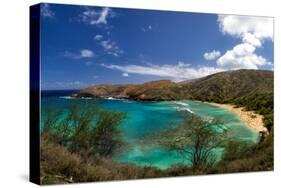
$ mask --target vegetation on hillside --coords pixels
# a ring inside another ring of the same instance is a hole
[[[222,72],[198,79],[184,82],[180,83],[182,85],[186,98],[194,100],[198,100],[203,101],[221,103],[230,103],[234,104],[238,107],[245,107],[245,110],[252,110],[264,116],[264,123],[268,130],[271,131],[273,124],[273,118],[274,110],[273,105],[274,101],[273,90],[273,71],[255,70],[237,70],[235,71]]]
[[[204,101],[210,101],[220,103],[227,102],[235,99],[241,97],[249,95],[250,93],[261,94],[268,93],[273,91],[273,71],[255,70],[238,70],[234,71],[221,72],[201,78],[189,81],[186,81],[179,83],[182,87],[186,98]]]
[[[273,127],[273,120],[274,108],[274,104],[273,100],[274,100],[273,92],[272,91],[268,91],[270,92],[262,94],[257,94],[253,92],[248,95],[237,98],[231,101],[228,101],[234,104],[238,107],[245,107],[246,110],[252,110],[264,116],[264,124],[269,131],[271,131]]]
[[[122,85],[118,84],[114,85],[108,84],[102,84],[80,90],[80,91],[72,96],[76,97],[107,97],[124,98],[132,100],[145,101],[154,101],[177,100],[182,98],[180,90],[180,86],[173,82],[169,80],[160,80],[156,81],[147,82],[142,84],[126,84]]]
[[[162,101],[188,99],[221,103],[232,101],[238,98],[256,95],[261,95],[273,93],[273,71],[257,70],[237,70],[233,71],[221,72],[201,78],[177,83],[167,80],[161,80],[148,82],[141,84],[126,84],[122,85],[118,84],[114,85],[110,84],[102,84],[86,88],[81,90],[72,96],[79,97],[109,97],[124,98],[132,100],[149,101]]]

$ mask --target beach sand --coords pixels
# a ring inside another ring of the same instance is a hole
[[[267,135],[268,133],[268,131],[264,125],[263,120],[263,116],[254,112],[255,111],[245,111],[243,107],[235,108],[234,105],[228,104],[208,103],[210,104],[219,107],[223,108],[232,112],[239,116],[242,121],[247,125],[253,129],[258,132],[260,131],[264,131]]]

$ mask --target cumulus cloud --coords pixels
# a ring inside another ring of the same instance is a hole
[[[80,16],[80,20],[85,23],[87,24],[94,25],[102,25],[102,24],[106,25],[108,22],[108,18],[110,18],[114,17],[114,13],[113,12],[110,8],[106,7],[101,9],[102,10],[98,10],[95,8],[90,8],[88,7]]]
[[[212,52],[207,52],[203,54],[205,55],[203,55],[206,60],[208,60],[208,61],[217,59],[221,54],[220,51],[213,50]]]
[[[105,67],[113,70],[117,70],[122,72],[134,74],[145,75],[157,76],[171,79],[175,81],[182,81],[184,80],[197,78],[223,71],[223,69],[212,67],[205,67],[207,66],[195,68],[190,67],[190,64],[186,64],[182,62],[177,63],[179,64],[173,65],[168,64],[160,65],[136,65],[132,64],[124,65],[117,65],[113,64],[109,65],[101,64]]]
[[[254,35],[250,33],[245,33],[242,38],[242,41],[245,43],[247,43],[257,47],[261,47],[262,45],[261,41]]]
[[[268,17],[239,16],[235,15],[218,15],[218,22],[220,29],[220,31],[231,36],[241,39],[241,43],[234,46],[231,50],[227,50],[221,57],[217,59],[217,65],[222,68],[227,69],[257,69],[260,67],[267,65],[271,65],[273,64],[260,55],[256,55],[256,48],[262,47],[264,40],[273,40],[273,19]]]
[[[84,49],[80,50],[81,51],[74,53],[76,52],[72,52],[66,51],[64,54],[65,57],[76,59],[85,58],[90,58],[94,56],[95,55],[94,52],[88,49]]]
[[[55,13],[51,10],[50,5],[46,3],[45,3],[41,5],[40,8],[40,13],[42,17],[50,18],[54,18],[55,17]]]
[[[273,18],[269,17],[246,16],[231,15],[219,15],[218,17],[218,21],[220,29],[222,32],[227,34],[241,38],[242,38],[244,34],[250,33],[260,40],[269,38],[273,40]]]
[[[259,66],[270,65],[271,65],[271,63],[261,56],[259,56],[253,52],[255,52],[255,47],[251,45],[246,43],[236,45],[233,49],[227,51],[224,55],[217,60],[217,62],[218,66],[223,68],[226,69],[258,69]]]

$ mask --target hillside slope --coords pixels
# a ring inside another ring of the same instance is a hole
[[[231,71],[223,72],[207,76],[202,78],[189,81],[185,81],[177,84],[182,85],[182,91],[186,95],[183,97],[190,99],[205,101],[220,102],[218,103],[230,101],[243,96],[249,96],[255,94],[268,94],[273,92],[273,71],[253,70],[237,70],[235,71]]]
[[[127,84],[121,85],[103,84],[90,87],[81,90],[72,96],[77,97],[95,97],[100,98],[98,97],[105,98],[111,97],[118,98],[123,98],[132,100],[143,101],[160,101],[177,100],[182,99],[183,95],[180,95],[181,91],[181,86],[169,80],[160,80],[156,81],[147,82],[142,84]]]
[[[273,91],[274,89],[273,84],[273,80],[274,74],[272,71],[256,70],[238,70],[234,71],[222,72],[198,79],[179,83],[182,87],[182,91],[184,94],[184,98],[188,99],[212,102],[221,103],[231,103],[239,107],[245,107],[246,110],[251,110],[256,112],[264,116],[263,122],[269,131],[273,128],[274,100]]]
[[[273,93],[273,71],[255,70],[237,70],[235,71],[230,71],[218,73],[201,78],[177,83],[167,80],[163,80],[148,82],[141,84],[127,84],[121,85],[103,84],[90,87],[81,90],[72,96],[81,97],[108,97],[123,98],[143,101],[147,100],[151,101],[152,100],[156,101],[188,99],[206,101],[219,102],[219,103],[231,101],[240,97],[261,95]]]

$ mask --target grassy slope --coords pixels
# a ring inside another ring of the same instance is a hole
[[[198,100],[207,101],[220,102],[218,103],[232,101],[237,98],[254,94],[264,94],[269,93],[273,91],[273,71],[248,70],[238,70],[234,71],[222,72],[198,79],[179,83],[182,85],[185,96],[187,98]]]

